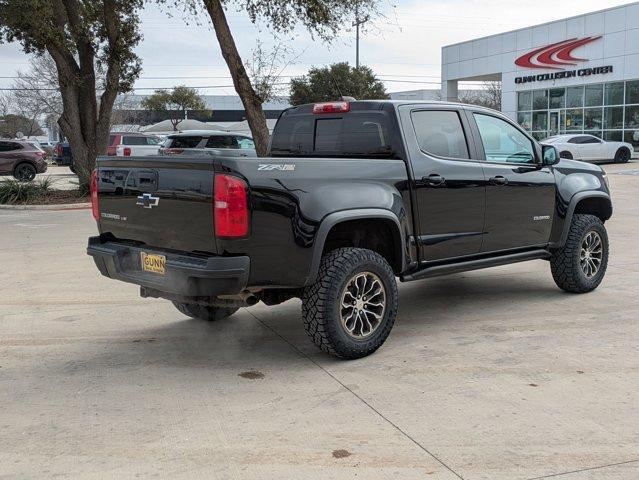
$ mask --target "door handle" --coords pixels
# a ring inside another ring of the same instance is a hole
[[[431,186],[440,186],[444,184],[445,182],[445,178],[437,174],[430,174],[432,175],[422,177],[422,181]]]
[[[489,183],[493,185],[502,186],[500,185],[505,185],[508,183],[508,179],[504,176],[498,175],[499,176],[492,177],[489,179]]]

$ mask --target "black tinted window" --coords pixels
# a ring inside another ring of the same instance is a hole
[[[180,137],[170,137],[166,144],[167,147],[172,148],[196,148],[202,139],[202,137],[198,136],[182,136]]]
[[[271,151],[273,155],[281,155],[350,156],[392,157],[394,155],[389,134],[389,122],[387,114],[380,112],[351,112],[341,117],[314,115],[296,115],[282,116],[278,122],[273,137]]]
[[[14,142],[0,142],[0,151],[5,151],[3,152],[17,150],[22,148],[23,147],[19,144]]]
[[[458,113],[453,111],[417,111],[412,113],[412,120],[419,145],[422,150],[428,153],[441,157],[467,159],[469,158],[468,148],[460,119]]]
[[[584,136],[579,136],[569,139],[567,143],[577,144],[596,143],[600,143],[594,137]]]
[[[209,137],[206,144],[206,148],[213,148],[234,149],[238,149],[239,147],[237,140],[235,136],[227,135],[218,135]]]
[[[130,146],[139,145],[147,145],[147,141],[146,137],[140,136],[124,136],[122,142],[123,145],[132,145]]]
[[[115,141],[116,135],[110,135],[109,138],[108,145],[113,145],[114,141]]]

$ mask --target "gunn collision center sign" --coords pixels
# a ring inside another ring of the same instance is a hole
[[[570,67],[576,67],[579,62],[587,61],[589,59],[573,57],[573,51],[578,48],[603,38],[599,36],[594,37],[588,37],[579,39],[575,38],[551,44],[534,50],[516,59],[515,64],[521,67],[528,68],[557,70],[556,71],[542,74],[521,76],[515,78],[515,83],[519,84],[577,77],[582,77],[610,73],[614,70],[611,65],[606,66],[577,69],[567,69]]]

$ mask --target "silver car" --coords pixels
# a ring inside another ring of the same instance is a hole
[[[237,133],[218,131],[194,131],[196,130],[173,134],[168,136],[159,151],[160,155],[191,155],[214,156],[237,157],[256,157],[255,145],[251,137]]]

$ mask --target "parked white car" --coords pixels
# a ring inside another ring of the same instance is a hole
[[[120,139],[120,143],[116,145],[116,156],[145,156],[158,155],[161,144],[161,139],[154,136],[135,133],[123,133],[119,135]]]
[[[592,135],[584,134],[569,134],[550,137],[545,139],[540,143],[551,145],[557,148],[562,158],[572,159],[586,161],[613,161],[616,163],[624,163],[629,161],[632,156],[634,149],[633,145],[625,142],[609,141],[605,141]]]

